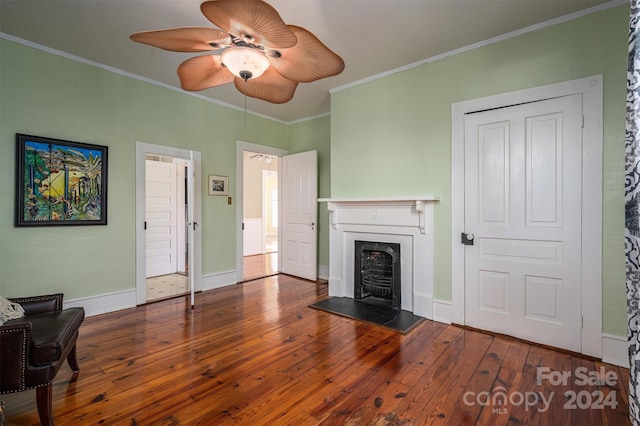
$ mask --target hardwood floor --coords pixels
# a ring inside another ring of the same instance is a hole
[[[267,253],[243,257],[243,276],[244,281],[248,281],[273,275],[278,274],[278,252],[271,252]]]
[[[172,299],[86,319],[80,331],[78,350],[81,370],[75,382],[65,364],[54,383],[54,412],[57,425],[372,425],[616,425],[628,425],[628,370],[518,341],[426,320],[407,335],[310,308],[309,304],[327,297],[327,286],[280,275],[197,294],[195,310],[188,309],[186,298]],[[7,425],[38,425],[34,390],[20,393],[0,396],[6,402]],[[586,380],[587,372],[605,372],[600,384]],[[563,371],[572,375],[566,380],[556,380]],[[600,400],[604,409],[588,408]],[[537,370],[546,372],[537,383]]]

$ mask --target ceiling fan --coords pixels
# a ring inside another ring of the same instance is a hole
[[[273,160],[273,156],[265,154],[257,153],[254,154],[249,157],[250,159],[257,158],[257,160],[261,163],[263,158],[266,159],[266,163],[269,165],[271,164]]]
[[[186,27],[134,33],[130,36],[131,40],[174,52],[198,52],[213,51],[213,54],[194,57],[183,62],[178,69],[182,90],[197,91],[233,82],[238,90],[245,95],[277,104],[285,103],[291,100],[299,83],[305,83],[336,75],[344,70],[344,61],[328,48],[310,32],[303,28],[285,23],[273,7],[261,0],[210,0],[202,3],[200,7],[203,15],[220,29],[204,27]]]

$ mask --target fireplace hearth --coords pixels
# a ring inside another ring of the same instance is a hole
[[[377,304],[384,302],[392,308],[401,309],[401,293],[400,244],[394,243],[364,241],[356,240],[354,254],[354,299],[367,301],[369,298],[373,298]]]

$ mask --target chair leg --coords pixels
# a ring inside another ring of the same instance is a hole
[[[36,388],[36,397],[37,405],[40,421],[42,426],[53,426],[53,416],[52,391],[53,387],[50,382],[48,385]]]
[[[79,371],[79,366],[77,358],[76,350],[76,346],[75,343],[71,351],[67,357],[67,360],[70,367],[74,373],[80,372]]]

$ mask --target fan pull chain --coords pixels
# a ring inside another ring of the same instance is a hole
[[[244,126],[246,129],[246,124],[247,106],[246,108],[247,97],[246,93],[247,79],[245,79],[244,82],[244,122]]]

